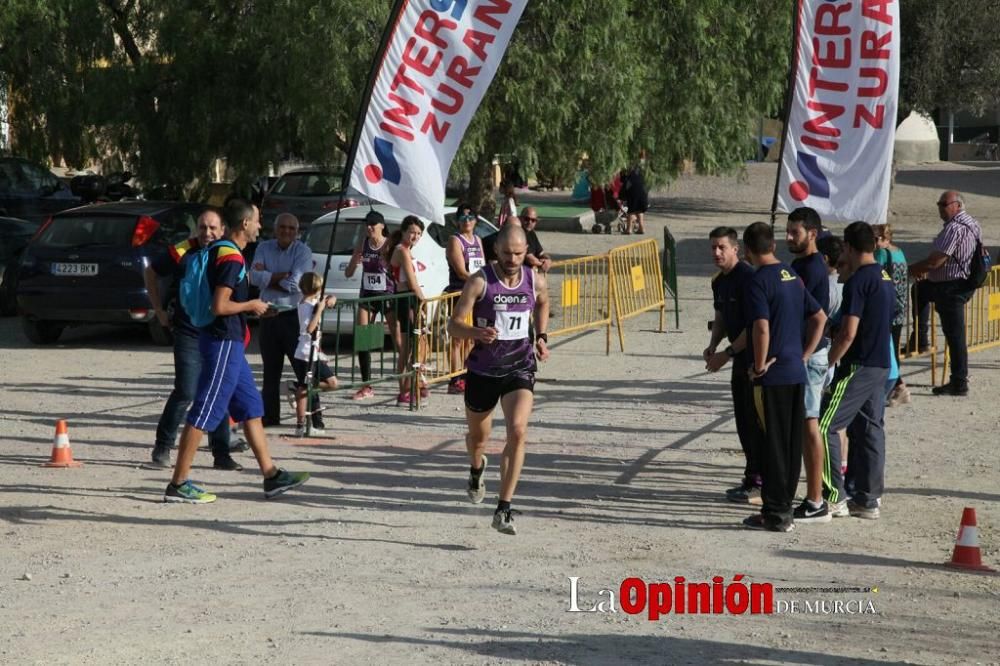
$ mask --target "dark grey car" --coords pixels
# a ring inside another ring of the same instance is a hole
[[[303,168],[287,172],[278,179],[263,198],[262,205],[262,237],[273,238],[274,221],[279,214],[290,213],[298,218],[300,226],[300,236],[304,236],[312,221],[321,216],[337,209],[338,203],[344,208],[361,205],[369,199],[352,189],[348,190],[341,204],[340,191],[343,175],[343,169],[333,169]]]
[[[23,252],[18,275],[17,299],[26,336],[38,345],[55,343],[66,326],[91,323],[136,324],[147,326],[156,344],[170,344],[171,336],[157,322],[143,280],[144,267],[168,252],[168,247],[194,235],[197,217],[207,206],[201,204],[135,201],[88,205],[57,214],[44,224]]]

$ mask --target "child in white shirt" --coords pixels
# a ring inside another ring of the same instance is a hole
[[[299,334],[293,365],[297,380],[295,387],[296,395],[296,413],[297,419],[296,436],[301,437],[305,435],[307,385],[306,380],[311,355],[314,349],[315,372],[318,378],[318,388],[323,391],[336,389],[338,385],[337,380],[326,361],[326,356],[321,352],[319,328],[323,311],[327,307],[332,307],[336,302],[336,296],[319,297],[322,286],[322,277],[315,273],[309,272],[303,274],[299,282],[302,300],[298,306]]]

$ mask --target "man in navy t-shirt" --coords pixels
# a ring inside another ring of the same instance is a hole
[[[274,466],[262,425],[263,403],[245,356],[245,347],[249,341],[249,331],[246,325],[246,313],[264,314],[269,306],[260,299],[250,300],[248,276],[242,253],[247,244],[256,240],[260,230],[259,211],[244,200],[234,199],[225,204],[224,217],[228,230],[225,240],[217,241],[200,252],[208,252],[206,276],[212,295],[213,321],[199,330],[199,342],[203,372],[199,378],[197,391],[181,436],[173,477],[164,494],[164,502],[208,503],[216,500],[216,496],[193,484],[188,478],[195,453],[205,432],[214,430],[229,415],[243,424],[245,435],[263,473],[265,497],[270,498],[302,484],[309,478],[309,473],[291,473]]]
[[[763,433],[761,455],[753,458],[759,464],[763,479],[761,512],[744,520],[744,525],[750,528],[786,532],[794,528],[792,505],[800,474],[804,425],[804,388],[806,373],[804,364],[820,342],[827,317],[822,308],[806,290],[802,280],[785,264],[774,257],[774,237],[770,225],[758,221],[746,228],[743,238],[746,255],[756,270],[747,287],[747,328],[749,332],[749,356],[756,408]]]
[[[710,343],[703,353],[707,371],[716,372],[732,359],[732,367],[730,383],[737,433],[746,461],[741,485],[726,490],[727,500],[761,505],[761,477],[752,458],[752,451],[758,447],[757,441],[762,435],[754,412],[753,391],[748,372],[746,328],[746,317],[744,313],[744,299],[745,285],[754,274],[754,269],[740,258],[737,232],[729,227],[718,227],[709,234],[714,264],[721,270],[712,280],[712,287],[715,315],[711,331]],[[716,351],[724,338],[730,343],[723,351]]]
[[[823,393],[827,378],[829,338],[824,335],[819,345],[805,365],[806,374],[805,393],[805,426],[803,456],[807,487],[806,500],[795,509],[794,518],[796,522],[808,522],[825,523],[831,520],[827,505],[822,500],[823,441],[820,435],[818,423]],[[817,247],[818,235],[822,228],[820,216],[814,209],[807,207],[796,208],[789,214],[786,227],[786,242],[789,250],[797,257],[791,264],[793,270],[802,279],[806,289],[822,308],[829,318],[830,312],[830,282],[826,263]]]
[[[831,344],[828,361],[832,364],[839,362],[830,392],[824,400],[819,428],[825,445],[823,491],[833,516],[848,514],[859,518],[877,519],[880,513],[879,502],[884,484],[885,440],[883,422],[885,403],[885,384],[889,373],[891,348],[886,342],[890,337],[895,301],[895,289],[891,278],[874,259],[875,235],[870,225],[861,221],[850,224],[844,231],[844,250],[841,260],[851,274],[844,285],[840,327]],[[847,426],[850,442],[848,471],[854,490],[851,500],[846,499],[844,479],[841,470],[840,430]]]

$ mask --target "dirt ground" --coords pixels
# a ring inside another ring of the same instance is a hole
[[[904,364],[914,402],[887,412],[887,487],[880,521],[844,519],[783,534],[750,532],[739,527],[749,508],[724,501],[723,490],[739,481],[742,465],[729,403],[728,372],[707,375],[700,360],[711,310],[707,232],[720,223],[742,228],[769,210],[775,166],[763,164],[736,178],[683,178],[655,197],[649,226],[655,238],[669,225],[679,244],[681,328],[657,333],[653,314],[628,322],[625,353],[604,354],[602,332],[561,338],[540,375],[527,463],[516,497],[518,536],[503,536],[490,528],[502,439],[498,430],[491,445],[487,501],[477,507],[466,502],[462,400],[436,389],[426,409],[412,414],[394,406],[385,389],[373,405],[336,398],[328,424],[336,438],[318,446],[294,446],[270,428],[273,453],[282,465],[314,474],[309,484],[274,501],[265,501],[251,455],[240,453],[244,473],[214,471],[208,451],[200,451],[193,477],[221,496],[212,506],[165,505],[160,501],[169,473],[140,468],[148,458],[157,419],[172,382],[172,355],[136,334],[99,328],[73,330],[54,348],[31,347],[13,318],[0,321],[0,663],[89,664],[232,663],[353,664],[357,663],[750,664],[1000,663],[1000,579],[946,570],[963,507],[976,508],[984,560],[1000,568],[1000,496],[996,458],[1000,355],[994,350],[971,356],[972,391],[967,399],[933,398],[927,360]],[[992,248],[1000,243],[1000,167],[948,165],[901,168],[892,201],[897,241],[911,259],[922,258],[939,226],[934,203],[942,188],[962,189]],[[729,583],[740,573],[749,581],[773,584],[787,611],[772,615],[666,615],[656,621],[623,612],[617,597],[622,579],[709,581],[717,575]],[[542,242],[558,256],[591,254],[623,242],[624,238],[545,233]],[[48,457],[56,418],[67,418],[78,469],[55,470],[38,467]],[[613,589],[617,612],[570,612],[570,577],[578,577],[578,607],[587,611]],[[864,613],[805,612],[804,602],[839,601]]]

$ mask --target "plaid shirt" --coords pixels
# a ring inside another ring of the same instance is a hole
[[[979,223],[973,217],[963,210],[946,222],[943,228],[933,242],[933,249],[948,255],[946,262],[940,267],[929,271],[928,278],[931,282],[941,282],[968,278],[970,265],[976,242],[981,238],[981,231]]]

